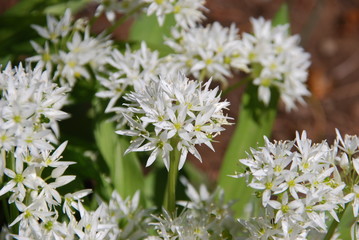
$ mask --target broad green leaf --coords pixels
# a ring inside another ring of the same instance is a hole
[[[275,26],[279,25],[288,24],[289,22],[289,14],[288,5],[285,3],[280,6],[280,7],[272,20],[272,25]]]
[[[6,15],[27,15],[30,13],[40,5],[44,5],[46,4],[46,0],[23,0],[18,2],[4,13]]]
[[[68,1],[49,6],[44,9],[44,13],[47,14],[58,15],[62,15],[68,8],[71,9],[72,12],[76,12],[80,10],[82,8],[86,6],[91,0],[78,0],[74,1]]]
[[[236,215],[242,217],[247,217],[254,214],[253,210],[247,210],[252,212],[246,212],[249,203],[256,205],[256,199],[252,190],[248,187],[244,178],[239,179],[230,177],[228,177],[242,171],[239,161],[240,158],[245,158],[251,147],[254,148],[263,145],[264,141],[263,136],[271,137],[272,127],[275,120],[277,109],[277,105],[279,98],[278,92],[272,90],[272,95],[270,104],[266,106],[258,100],[258,92],[257,87],[250,83],[243,95],[236,128],[225,154],[218,181],[220,186],[225,190],[225,196],[227,201],[233,200],[237,201],[233,206]],[[287,4],[284,3],[279,10],[274,18],[273,25],[288,23],[288,9]]]
[[[201,185],[201,184],[208,185],[209,181],[209,180],[206,174],[199,169],[193,164],[190,162],[186,162],[183,169],[184,173],[184,174],[191,184],[197,187]]]
[[[252,197],[252,192],[250,188],[246,186],[245,179],[241,178],[240,179],[229,177],[229,175],[234,175],[242,170],[238,159],[247,157],[246,153],[252,148],[263,145],[264,141],[262,136],[270,136],[273,124],[275,119],[278,99],[278,94],[272,94],[270,105],[266,106],[258,100],[257,87],[252,84],[250,84],[247,88],[242,98],[242,104],[239,113],[239,117],[236,128],[226,152],[219,176],[219,184],[225,191],[225,196],[227,200],[239,200],[232,206],[238,216],[243,216],[246,205]]]
[[[164,44],[164,36],[169,36],[170,34],[171,27],[175,25],[175,21],[173,16],[166,16],[165,22],[164,22],[163,26],[159,26],[157,19],[155,15],[148,16],[143,14],[135,20],[131,28],[129,38],[130,41],[138,42],[145,41],[150,48],[156,50],[160,52],[162,56],[167,54],[171,52],[171,49]]]
[[[346,210],[343,216],[340,220],[340,222],[338,226],[338,229],[340,233],[340,238],[343,239],[351,239],[351,228],[354,223],[357,220],[354,218],[352,205],[349,203],[350,204]],[[334,219],[333,221],[335,221]]]
[[[136,154],[132,153],[124,154],[125,151],[129,145],[125,138],[121,138],[115,134],[115,129],[112,123],[105,121],[103,121],[98,123],[95,130],[95,137],[96,143],[108,167],[110,172],[110,176],[115,188],[120,194],[123,197],[131,196],[138,190],[143,188],[143,184],[144,180],[141,167],[137,158]]]

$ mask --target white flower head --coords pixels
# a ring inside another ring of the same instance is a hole
[[[180,26],[183,28],[190,28],[194,27],[197,23],[201,21],[205,18],[202,11],[208,10],[204,6],[205,0],[176,0],[178,1],[172,0],[142,0],[150,5],[146,8],[147,15],[156,14],[157,18],[160,25],[163,25],[166,15],[173,14],[176,21],[176,25]]]
[[[194,146],[198,144],[205,144],[213,149],[211,144],[212,138],[225,129],[220,126],[228,123],[228,117],[223,114],[223,110],[230,104],[226,101],[221,102],[218,92],[218,87],[214,89],[209,89],[210,81],[204,84],[189,80],[182,72],[175,75],[160,76],[159,78],[154,78],[144,84],[143,88],[125,95],[124,98],[127,102],[128,110],[132,115],[132,119],[136,122],[129,121],[130,130],[120,130],[116,132],[123,135],[134,136],[135,138],[130,147],[131,151],[153,151],[146,165],[151,165],[158,156],[162,156],[166,167],[169,168],[169,153],[175,148],[181,153],[179,167],[180,169],[185,162],[188,152],[192,153],[196,157],[201,160],[200,156]],[[145,129],[149,128],[148,132],[141,130],[144,134],[139,133],[141,128]],[[138,128],[138,124],[143,126]],[[133,135],[138,132],[138,136]]]
[[[280,92],[280,97],[285,104],[287,111],[295,108],[295,102],[304,103],[304,97],[310,95],[305,83],[308,75],[307,71],[310,64],[309,58],[309,54],[304,51],[299,45],[299,36],[295,35],[291,37],[288,33],[288,25],[282,25],[274,27],[271,26],[271,21],[267,21],[262,18],[256,19],[252,18],[251,21],[253,28],[253,35],[249,34],[244,34],[241,40],[242,52],[244,58],[248,59],[249,63],[249,70],[255,79],[253,83],[259,87],[258,91],[258,95],[261,101],[267,105],[270,103],[272,88],[276,88]]]
[[[230,27],[223,27],[217,21],[212,24],[210,24],[205,27],[199,26],[182,30],[172,29],[172,37],[166,40],[166,44],[176,52],[171,55],[170,68],[184,69],[187,74],[191,74],[198,78],[211,77],[215,80],[220,80],[224,85],[228,84],[226,78],[231,76],[230,68],[247,71],[247,60],[241,56],[241,46],[239,40],[238,30],[233,23]]]
[[[47,17],[48,29],[38,26],[33,26],[40,36],[46,39],[44,48],[39,43],[32,41],[31,44],[38,55],[30,57],[26,59],[29,63],[36,63],[44,69],[50,77],[59,82],[63,86],[68,86],[73,87],[77,79],[81,78],[88,79],[92,77],[88,68],[90,66],[95,74],[102,71],[106,62],[105,59],[110,54],[112,41],[102,34],[95,37],[91,36],[89,26],[86,20],[81,18],[75,21],[72,18],[71,11],[67,9],[62,19],[58,20],[54,17],[50,16]]]
[[[357,215],[358,207],[357,191],[358,191],[357,185],[352,189],[346,186],[348,178],[338,170],[340,166],[335,165],[334,159],[340,158],[335,154],[340,154],[338,151],[338,143],[330,147],[324,140],[322,143],[313,143],[308,137],[304,130],[302,134],[296,133],[296,137],[295,141],[271,142],[265,137],[265,146],[258,149],[252,149],[246,158],[239,161],[247,167],[247,174],[240,174],[235,177],[251,176],[249,186],[257,191],[256,195],[262,198],[262,202],[266,212],[272,212],[274,221],[277,226],[281,226],[281,231],[274,233],[287,239],[291,236],[305,236],[310,230],[323,231],[327,231],[326,220],[330,217],[339,221],[336,211],[352,200],[353,202],[354,215]],[[268,230],[276,227],[269,225]],[[354,139],[348,136],[347,139]],[[353,168],[352,173],[356,172]]]
[[[35,154],[41,151],[51,150],[53,148],[48,142],[55,142],[58,135],[58,127],[57,122],[68,117],[68,114],[60,110],[66,101],[66,94],[69,89],[65,87],[58,87],[57,84],[51,82],[47,74],[38,67],[33,70],[29,69],[25,70],[21,64],[13,69],[9,63],[6,68],[0,74],[1,97],[0,101],[1,143],[2,148],[8,151],[16,146],[16,152],[26,152],[28,149]]]

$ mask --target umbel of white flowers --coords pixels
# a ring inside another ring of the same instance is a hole
[[[307,239],[307,235],[316,231],[326,233],[328,229],[327,224],[330,215],[335,221],[340,222],[339,212],[345,211],[349,204],[353,206],[353,217],[358,218],[359,200],[359,159],[357,155],[359,151],[359,140],[357,136],[345,135],[344,141],[338,130],[336,140],[331,147],[324,141],[317,144],[308,139],[305,130],[300,136],[297,132],[295,141],[287,141],[271,142],[265,137],[265,146],[258,149],[252,149],[246,158],[239,161],[246,166],[248,170],[244,174],[240,174],[236,177],[248,176],[250,180],[248,186],[256,190],[262,201],[267,216],[254,219],[254,222],[244,222],[252,234],[253,239],[266,239],[270,237],[293,239]],[[358,226],[355,222],[351,231],[353,236],[358,234]],[[356,236],[351,239],[358,239]]]
[[[76,162],[63,161],[61,156],[67,145],[67,141],[63,143],[54,151],[53,144],[57,142],[58,129],[57,122],[69,115],[59,109],[65,104],[67,87],[59,87],[48,78],[48,74],[38,67],[34,70],[23,68],[21,64],[13,69],[10,63],[0,74],[0,195],[5,206],[10,206],[3,211],[10,212],[13,218],[5,216],[8,226],[0,226],[0,239],[115,239],[119,238],[136,240],[141,239],[145,236],[144,228],[146,211],[139,208],[139,191],[131,198],[122,199],[116,191],[113,192],[109,203],[101,202],[95,211],[89,211],[82,204],[83,198],[89,194],[91,190],[85,189],[72,193],[61,194],[58,189],[71,182],[76,178],[72,175],[64,175],[67,168]],[[117,223],[125,218],[126,224],[120,227]]]
[[[201,161],[201,157],[195,147],[198,144],[204,144],[213,150],[211,142],[215,136],[225,129],[221,126],[228,123],[229,117],[225,116],[223,111],[229,104],[229,102],[221,100],[218,94],[218,87],[214,89],[209,88],[211,81],[209,81],[204,84],[190,80],[181,72],[176,75],[170,75],[153,78],[149,81],[144,83],[143,88],[139,89],[124,96],[127,103],[123,104],[129,107],[121,112],[127,121],[130,130],[119,130],[115,133],[134,137],[129,147],[126,152],[137,151],[153,151],[148,159],[146,166],[151,165],[158,156],[162,158],[167,169],[169,169],[170,159],[169,155],[176,147],[180,154],[180,159],[178,169],[181,169],[185,162],[188,152],[192,154]]]
[[[65,87],[59,87],[50,80],[45,72],[43,72],[39,66],[32,70],[25,70],[21,64],[13,69],[10,62],[0,74],[0,149],[9,152],[15,150],[18,154],[27,152],[29,149],[33,154],[37,154],[41,151],[54,149],[48,142],[56,143],[59,132],[57,121],[61,120],[69,116],[68,114],[60,110],[66,100],[66,94],[69,89]],[[0,177],[1,175],[1,166],[0,168]]]

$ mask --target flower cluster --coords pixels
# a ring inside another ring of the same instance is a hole
[[[155,14],[157,18],[160,25],[163,25],[166,16],[172,14],[174,15],[177,25],[183,28],[189,28],[194,27],[197,23],[201,21],[205,18],[202,12],[206,10],[204,6],[205,0],[127,0],[123,1],[113,0],[96,0],[100,3],[96,11],[96,16],[104,12],[106,15],[109,21],[114,22],[117,13],[124,14],[130,13],[135,10],[144,12],[148,15],[152,15]]]
[[[14,207],[8,209],[7,220],[13,237],[21,239],[26,237],[32,239],[73,239],[77,237],[81,239],[115,239],[119,237],[124,238],[139,239],[144,236],[144,226],[147,222],[143,219],[147,213],[139,208],[139,193],[136,193],[132,200],[128,198],[124,200],[114,191],[108,204],[102,202],[95,211],[87,211],[80,201],[92,191],[87,189],[72,193],[66,193],[63,197],[57,190],[75,179],[74,175],[64,175],[67,168],[75,162],[62,161],[62,154],[66,147],[67,142],[62,143],[55,151],[52,143],[56,143],[58,131],[57,121],[67,117],[66,113],[60,110],[66,99],[67,87],[57,87],[57,84],[49,82],[47,73],[41,71],[41,67],[32,70],[25,71],[21,65],[13,70],[9,63],[5,70],[1,72],[0,77],[1,96],[0,103],[1,128],[0,183],[0,197]],[[4,226],[2,234],[9,236]],[[121,221],[126,221],[121,226],[117,225]],[[63,215],[67,216],[67,221],[64,221]]]
[[[241,159],[240,162],[246,166],[248,170],[245,174],[239,174],[238,177],[249,175],[251,179],[249,186],[258,191],[257,195],[261,197],[263,206],[266,207],[267,218],[255,219],[256,224],[246,223],[256,240],[258,236],[266,239],[270,236],[275,236],[279,238],[304,239],[312,228],[320,232],[326,232],[328,216],[330,215],[339,222],[337,212],[344,211],[349,203],[352,202],[355,218],[358,214],[359,205],[357,196],[359,185],[359,170],[358,159],[354,156],[359,150],[359,139],[355,136],[346,135],[344,141],[337,131],[337,139],[332,147],[325,142],[313,144],[304,131],[301,136],[297,133],[295,141],[283,141],[272,143],[265,137],[265,146],[257,150],[253,149],[246,159]]]
[[[129,46],[127,46],[126,51],[122,54],[119,50],[115,49],[110,56],[106,59],[106,63],[110,66],[112,70],[108,72],[106,76],[99,76],[98,79],[104,90],[99,91],[95,96],[102,98],[109,98],[110,100],[106,108],[105,112],[116,112],[121,111],[122,108],[117,106],[116,105],[123,94],[133,89],[141,91],[144,87],[144,83],[149,81],[165,71],[163,64],[163,60],[159,58],[159,53],[156,51],[151,51],[147,46],[145,42],[142,42],[140,50],[131,50]]]
[[[107,19],[112,23],[116,20],[116,14],[124,14],[129,13],[137,9],[138,8],[140,8],[143,3],[143,0],[120,0],[122,1],[116,0],[94,0],[98,5],[96,9],[95,16],[98,17],[102,14],[105,13]]]
[[[299,35],[289,36],[288,29],[289,25],[282,25],[274,27],[271,26],[271,21],[266,21],[262,18],[250,19],[253,26],[253,34],[243,33],[241,37],[238,33],[238,29],[232,24],[230,28],[222,27],[217,21],[204,27],[200,26],[184,29],[173,28],[171,37],[166,39],[166,44],[174,50],[174,53],[170,55],[172,59],[169,65],[168,69],[182,69],[187,74],[191,74],[202,80],[206,77],[221,81],[225,88],[227,84],[227,78],[232,76],[231,70],[238,70],[248,73],[254,84],[258,86],[258,95],[260,99],[264,104],[268,105],[271,98],[271,90],[276,89],[280,92],[280,97],[285,104],[287,110],[295,109],[295,102],[304,103],[303,97],[308,96],[309,92],[305,84],[307,77],[307,70],[310,64],[309,59],[309,55],[298,45],[299,41]]]
[[[47,27],[43,27],[36,25],[31,26],[38,32],[38,34],[46,40],[44,47],[31,40],[31,44],[38,55],[32,56],[26,60],[31,63],[34,62],[42,66],[54,80],[58,80],[63,86],[67,86],[74,87],[76,79],[83,78],[87,80],[94,76],[90,74],[97,74],[90,71],[87,67],[90,66],[92,70],[100,72],[103,68],[106,58],[111,52],[112,42],[101,34],[95,37],[90,36],[89,28],[85,19],[81,18],[73,22],[70,10],[68,9],[62,18],[58,20],[52,16],[47,16]]]
[[[51,150],[53,148],[48,142],[56,143],[59,132],[57,122],[69,116],[66,113],[60,110],[65,103],[68,90],[66,87],[59,87],[48,79],[48,75],[38,67],[34,71],[24,69],[21,64],[13,70],[11,64],[8,64],[6,68],[0,74],[0,91],[1,95],[0,102],[0,149],[7,152],[15,151],[19,154],[27,153],[29,151],[33,154],[37,154],[41,151]],[[3,172],[0,164],[0,174]]]
[[[177,203],[185,207],[179,216],[171,216],[165,210],[161,216],[154,216],[156,221],[151,223],[155,228],[158,236],[151,236],[147,238],[147,240],[176,239],[194,240],[197,239],[239,239],[241,226],[235,219],[230,209],[230,204],[225,204],[223,196],[223,191],[219,190],[209,193],[207,189],[204,185],[200,186],[199,193],[186,179],[181,179],[186,188],[186,193],[190,201],[181,201]]]
[[[258,93],[259,99],[268,105],[271,95],[271,88],[278,88],[280,97],[285,104],[287,111],[295,108],[295,101],[303,103],[303,97],[310,95],[305,84],[308,73],[307,71],[310,64],[309,59],[309,55],[298,45],[299,39],[299,35],[289,36],[289,25],[280,25],[272,28],[271,21],[266,21],[263,18],[251,19],[253,30],[253,34],[244,33],[240,43],[243,56],[249,61],[250,65],[249,69],[254,79],[253,83],[259,86]]]
[[[218,93],[218,87],[215,89],[210,89],[210,80],[204,84],[189,80],[184,74],[178,72],[178,75],[169,75],[151,79],[148,83],[144,83],[143,88],[125,95],[127,109],[122,113],[127,120],[130,130],[120,130],[116,133],[126,135],[135,137],[127,151],[153,151],[147,161],[147,166],[152,164],[158,156],[162,158],[167,169],[169,169],[170,162],[169,153],[175,150],[180,152],[179,170],[184,165],[188,151],[201,161],[201,157],[194,146],[198,144],[204,144],[213,149],[211,142],[213,138],[223,130],[222,125],[227,123],[228,117],[223,114],[223,110],[230,104],[226,101],[221,102]]]
[[[233,23],[230,28],[222,27],[217,21],[212,24],[210,24],[205,27],[200,26],[187,29],[178,30],[177,28],[172,28],[172,37],[167,39],[166,44],[173,49],[175,53],[170,55],[173,59],[171,62],[171,68],[180,69],[202,80],[206,77],[208,78],[213,77],[214,80],[219,80],[225,85],[227,82],[226,78],[231,77],[231,68],[244,71],[248,71],[247,65],[249,61],[241,56],[241,46],[239,40],[238,30]]]

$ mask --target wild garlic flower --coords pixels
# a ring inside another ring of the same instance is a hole
[[[106,63],[110,66],[112,70],[108,72],[106,76],[99,76],[98,79],[104,89],[95,94],[97,97],[110,99],[105,111],[106,113],[122,111],[122,107],[118,106],[118,100],[127,92],[131,90],[139,91],[144,88],[144,83],[164,72],[164,67],[157,51],[151,51],[147,46],[145,42],[142,42],[140,50],[131,50],[129,46],[127,46],[126,51],[122,54],[119,50],[115,49],[111,55],[106,58]],[[121,115],[117,115],[112,119],[116,121],[121,121],[122,117]]]
[[[310,95],[305,83],[307,79],[307,71],[310,64],[309,55],[299,45],[299,35],[289,36],[289,32],[288,25],[282,25],[274,27],[271,26],[271,21],[265,21],[264,18],[253,19],[252,17],[251,21],[253,28],[253,34],[244,33],[240,43],[242,51],[243,57],[249,61],[249,69],[254,79],[253,83],[258,86],[258,95],[262,103],[269,104],[272,88],[278,89],[280,96],[288,111],[295,108],[295,102],[304,103],[303,97]]]
[[[164,22],[167,15],[173,14],[176,22],[176,26],[180,26],[182,28],[190,28],[194,27],[197,23],[205,19],[203,12],[207,10],[204,6],[205,0],[121,0],[123,1],[115,0],[95,0],[99,4],[96,10],[95,16],[99,16],[100,14],[104,13],[109,21],[113,23],[116,18],[116,14],[127,14],[131,13],[134,14],[137,12],[145,12],[148,16],[152,15],[156,15],[159,25],[163,25]]]
[[[8,203],[15,205],[20,214],[9,224],[9,228],[19,223],[18,235],[12,235],[16,238],[37,239],[109,239],[142,239],[146,234],[146,228],[149,217],[148,211],[142,210],[139,206],[139,191],[131,198],[122,199],[117,192],[113,192],[109,202],[100,202],[98,208],[93,211],[87,210],[82,204],[83,198],[90,194],[91,190],[85,189],[72,193],[68,193],[63,196],[58,192],[58,188],[63,186],[74,180],[75,176],[63,175],[68,166],[75,163],[61,160],[61,155],[66,146],[67,142],[65,142],[52,152],[44,152],[40,155],[34,155],[28,152],[28,155],[14,156],[16,168],[14,171],[9,168],[5,168],[5,174],[9,179],[0,189],[0,196],[7,194],[9,195]],[[64,216],[62,218],[60,212],[62,208]],[[12,233],[8,232],[7,237]]]
[[[227,78],[231,76],[231,69],[237,69],[247,71],[247,67],[248,61],[240,55],[242,55],[239,40],[238,30],[233,23],[229,28],[221,26],[219,22],[214,22],[214,23],[205,27],[199,26],[184,30],[172,29],[172,37],[166,40],[166,44],[173,49],[175,53],[170,55],[173,59],[170,63],[170,68],[183,69],[186,74],[190,74],[202,80],[206,77],[221,81],[225,86],[227,83]]]
[[[55,143],[59,133],[57,121],[68,117],[67,113],[60,110],[65,103],[68,90],[66,87],[59,87],[50,81],[47,74],[41,70],[41,67],[37,67],[33,70],[25,70],[21,64],[13,69],[10,62],[0,74],[0,90],[1,94],[0,103],[0,148],[8,152],[16,150],[19,154],[28,150],[35,154],[41,151],[46,151],[53,148],[48,142]]]
[[[295,141],[282,141],[272,143],[265,137],[265,146],[258,149],[252,149],[247,158],[239,161],[249,169],[243,174],[239,174],[238,177],[251,176],[249,186],[257,191],[257,195],[261,197],[263,205],[268,213],[272,213],[273,222],[267,226],[273,236],[286,237],[293,236],[293,228],[298,236],[305,236],[309,230],[316,230],[324,233],[327,229],[327,223],[329,216],[339,221],[337,213],[343,210],[348,203],[352,202],[354,210],[354,216],[358,215],[359,202],[356,198],[358,187],[358,177],[347,177],[348,173],[340,169],[340,162],[343,154],[358,152],[358,140],[356,136],[346,136],[344,142],[338,132],[338,139],[332,147],[325,142],[313,144],[304,131],[300,136],[297,132]],[[358,176],[355,166],[353,155],[351,155],[348,162],[352,161],[350,172]],[[337,149],[343,149],[342,153]]]
[[[95,0],[95,2],[99,4],[96,9],[95,16],[99,16],[104,13],[106,17],[110,22],[114,23],[116,19],[116,14],[126,14],[134,10],[139,7],[143,4],[143,0]]]
[[[179,216],[172,217],[164,210],[160,216],[154,216],[155,221],[149,224],[153,225],[158,234],[145,239],[149,240],[172,239],[190,240],[203,239],[242,239],[239,238],[241,227],[239,223],[234,217],[230,209],[230,204],[224,204],[224,192],[218,189],[211,194],[204,185],[201,185],[199,192],[185,179],[181,179],[182,183],[186,186],[186,193],[189,199],[188,201],[183,201],[177,202],[185,208],[180,214]]]
[[[36,63],[44,68],[52,79],[60,82],[62,86],[68,86],[73,87],[78,79],[83,78],[88,80],[95,76],[90,75],[104,70],[105,59],[111,52],[111,46],[112,42],[102,34],[95,37],[90,36],[90,30],[85,19],[80,19],[73,21],[70,10],[66,10],[64,16],[59,20],[51,16],[47,16],[47,27],[43,27],[36,25],[31,26],[46,40],[43,47],[35,41],[31,41],[31,44],[38,55],[27,58],[28,63]],[[88,66],[92,69],[93,73],[89,71]],[[60,31],[58,28],[67,30]]]
[[[143,0],[143,2],[150,4],[145,8],[145,12],[149,15],[156,14],[157,18],[160,25],[163,25],[166,15],[173,14],[176,21],[176,25],[181,27],[185,29],[195,27],[196,23],[201,22],[204,18],[203,11],[207,10],[204,6],[205,0]]]
[[[57,221],[58,215],[58,207],[63,202],[61,194],[58,192],[58,188],[62,187],[75,179],[75,176],[67,175],[63,175],[69,165],[73,164],[73,162],[59,161],[68,142],[63,142],[55,151],[45,150],[40,150],[37,154],[31,151],[21,152],[15,152],[13,156],[14,160],[15,169],[10,168],[13,166],[6,166],[4,173],[8,178],[0,189],[0,196],[7,196],[9,204],[14,204],[20,213],[13,221],[8,223],[10,227],[18,223],[19,225],[18,232],[20,237],[31,237],[37,239],[44,239],[45,233],[52,236],[63,235],[65,226]],[[71,218],[75,218],[72,213]]]
[[[143,82],[143,88],[130,93],[123,96],[127,103],[123,104],[129,108],[123,112],[124,117],[128,120],[129,130],[119,130],[115,133],[134,137],[129,147],[125,152],[138,151],[153,151],[148,159],[146,166],[151,165],[158,156],[162,158],[167,169],[169,169],[170,159],[169,154],[175,148],[181,153],[180,160],[179,169],[181,169],[189,152],[201,161],[201,157],[195,147],[198,144],[204,144],[213,149],[211,142],[215,136],[225,129],[221,126],[227,123],[228,117],[224,115],[223,111],[230,103],[226,101],[222,102],[218,94],[218,87],[214,89],[209,88],[211,81],[209,81],[204,84],[189,80],[182,72],[177,75],[169,75],[151,79],[147,82]]]

